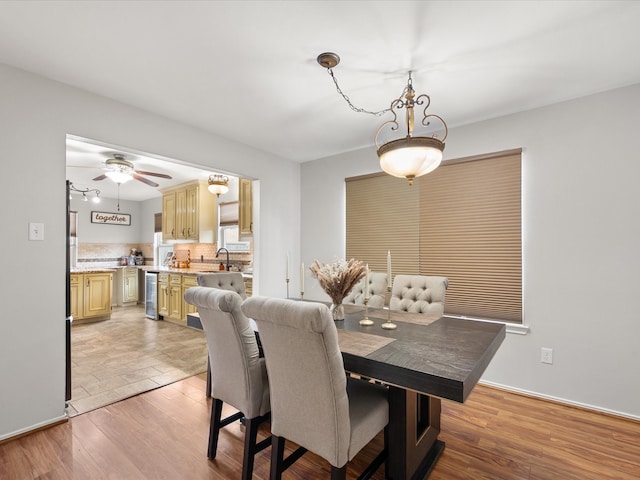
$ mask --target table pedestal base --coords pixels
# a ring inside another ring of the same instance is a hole
[[[426,478],[434,467],[445,446],[444,442],[437,439],[440,429],[441,402],[439,398],[428,396],[396,387],[390,386],[389,391],[390,416],[387,447],[389,452],[386,475],[388,479],[399,480],[416,480]]]

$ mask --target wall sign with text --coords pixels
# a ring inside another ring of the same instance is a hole
[[[113,225],[124,225],[131,226],[131,215],[129,214],[114,213],[93,211],[91,213],[91,223],[97,223]]]

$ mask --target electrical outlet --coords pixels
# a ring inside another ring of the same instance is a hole
[[[542,363],[551,364],[553,363],[553,350],[550,348],[541,347],[541,361]]]

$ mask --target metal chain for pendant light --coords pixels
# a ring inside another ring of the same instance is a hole
[[[391,112],[392,108],[391,106],[386,109],[378,111],[370,111],[356,106],[352,103],[347,95],[342,91],[334,74],[332,68],[333,67],[339,64],[340,60],[339,56],[332,52],[326,52],[321,54],[317,57],[317,61],[322,67],[326,68],[334,83],[337,91],[347,103],[352,110],[358,113],[364,113],[376,116],[381,116],[388,112]],[[398,98],[402,99],[406,92],[408,87],[405,87]]]

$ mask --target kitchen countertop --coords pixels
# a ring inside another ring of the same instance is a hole
[[[95,273],[112,273],[116,271],[118,267],[83,267],[77,268],[71,268],[70,271],[71,274]]]
[[[191,264],[190,268],[177,268],[161,266],[143,265],[133,266],[141,270],[150,272],[159,273],[165,272],[170,273],[190,274],[207,273],[220,272],[218,265],[214,264]],[[70,273],[74,274],[114,272],[121,268],[125,268],[125,266],[115,266],[113,267],[79,267],[71,268]],[[245,278],[252,278],[252,272],[240,272]]]
[[[166,272],[169,273],[194,274],[203,273],[213,273],[220,272],[218,265],[214,264],[206,264],[192,263],[190,268],[180,268],[144,265],[137,267],[145,271],[160,273]],[[240,272],[243,276],[251,278],[253,273],[247,272]]]

